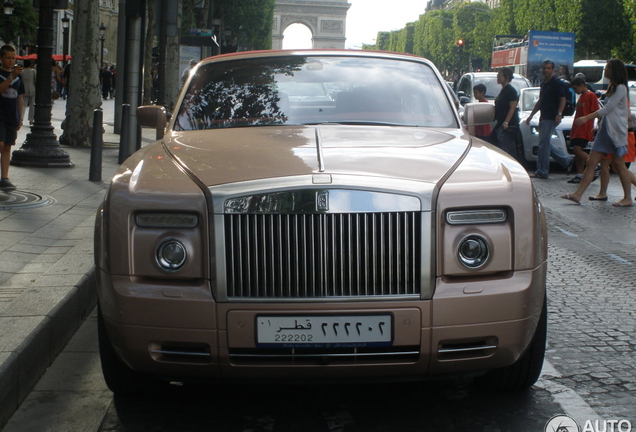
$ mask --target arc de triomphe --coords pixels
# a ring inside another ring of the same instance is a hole
[[[345,0],[276,0],[273,28],[273,49],[282,49],[284,31],[289,26],[297,23],[305,25],[311,31],[313,48],[321,49],[338,48],[345,48],[346,13],[351,5]]]

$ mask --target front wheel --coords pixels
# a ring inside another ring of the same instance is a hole
[[[514,363],[508,366],[490,371],[477,379],[478,384],[490,388],[500,390],[523,390],[532,386],[538,379],[542,369],[545,353],[547,334],[547,298],[544,298],[544,302],[542,310],[532,342],[522,356]]]
[[[98,338],[101,364],[104,378],[107,385],[112,392],[117,395],[122,395],[151,392],[159,389],[159,381],[131,369],[120,359],[113,347],[105,326],[103,315],[98,303]]]

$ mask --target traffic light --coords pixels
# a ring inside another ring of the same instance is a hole
[[[463,39],[458,39],[457,44],[457,49],[458,53],[462,53],[464,48],[464,44],[465,44]]]

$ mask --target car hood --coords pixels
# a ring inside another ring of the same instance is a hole
[[[469,138],[461,129],[430,129],[407,127],[322,125],[316,126],[255,127],[181,132],[175,132],[164,137],[164,147],[183,168],[207,187],[244,181],[319,173],[372,176],[377,177],[398,178],[435,183],[440,181],[458,162],[466,152],[469,145]]]
[[[565,116],[556,128],[558,130],[571,130],[573,125],[574,116]],[[538,112],[532,119],[530,122],[530,126],[538,127],[540,118],[540,112]],[[525,123],[526,119],[529,115],[531,111],[522,111],[520,114],[520,123]]]

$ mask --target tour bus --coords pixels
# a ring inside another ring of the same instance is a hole
[[[515,74],[524,76],[535,86],[539,86],[543,78],[540,65],[546,58],[553,61],[557,69],[561,66],[566,66],[571,72],[574,61],[574,55],[575,33],[530,30],[527,35],[495,35],[491,61],[491,67],[495,70],[503,66],[512,68]]]
[[[607,61],[605,60],[581,60],[574,63],[574,74],[581,73],[585,74],[586,82],[590,84],[595,91],[606,91],[609,84],[609,81],[604,76],[604,71]],[[636,81],[636,65],[626,64],[628,77],[628,81]]]

